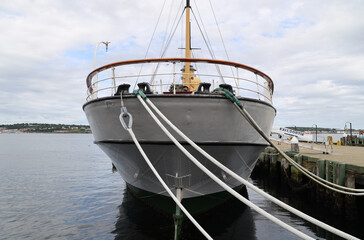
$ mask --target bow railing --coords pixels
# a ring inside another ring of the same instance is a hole
[[[251,98],[267,102],[272,104],[272,97],[274,89],[274,84],[270,77],[262,72],[246,65],[228,61],[209,59],[162,58],[156,59],[144,59],[116,62],[97,68],[89,74],[86,81],[87,85],[87,101],[94,100],[100,98],[112,96],[116,94],[118,86],[122,84],[129,84],[132,91],[137,88],[137,84],[143,82],[149,83],[152,94],[194,94],[195,92],[189,91],[190,85],[199,85],[199,82],[204,83],[209,83],[212,90],[219,87],[220,84],[227,84],[231,85],[235,95],[239,97]],[[183,73],[182,69],[185,62],[189,62],[193,65],[194,73],[190,74]],[[182,83],[182,77],[194,78],[199,80],[190,83]]]

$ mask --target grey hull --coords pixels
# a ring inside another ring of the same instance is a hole
[[[143,148],[155,167],[168,185],[172,188],[183,188],[183,198],[195,197],[222,191],[224,190],[212,180],[188,159],[184,155],[176,146],[167,144],[162,145],[158,144],[142,144]],[[168,195],[150,169],[134,144],[102,143],[98,143],[101,148],[112,160],[122,177],[127,183],[136,187],[150,192]],[[206,151],[217,159],[223,164],[244,178],[248,178],[256,163],[256,157],[266,146],[220,146],[214,145],[212,146],[200,146]],[[212,172],[231,187],[242,185],[207,160],[191,147],[185,144],[186,149],[188,150]]]
[[[265,147],[266,143],[259,135],[246,121],[227,99],[219,96],[209,97],[202,95],[171,96],[151,95],[150,99],[175,125],[200,146],[226,166],[244,178],[248,178],[255,165],[257,159],[260,153]],[[124,104],[133,117],[133,129],[135,134],[151,161],[170,188],[183,188],[183,198],[189,198],[219,192],[224,190],[214,182],[177,149],[155,123],[135,96],[124,97]],[[150,192],[167,195],[147,165],[132,141],[128,133],[124,130],[119,121],[120,109],[120,98],[111,97],[85,103],[84,109],[94,136],[95,141],[99,146],[111,159],[124,180],[131,185]],[[244,106],[265,132],[268,134],[271,128],[275,114],[275,108],[263,102],[246,99],[241,99]],[[213,173],[233,188],[241,184],[220,170],[188,145],[184,144],[186,148]],[[175,133],[171,131],[177,138],[181,140]]]

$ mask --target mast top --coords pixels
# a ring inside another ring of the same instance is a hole
[[[191,7],[190,4],[190,0],[186,0],[186,8],[190,8]]]

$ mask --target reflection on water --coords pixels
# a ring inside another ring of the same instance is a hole
[[[260,174],[257,173],[252,175],[254,185],[291,206],[312,217],[349,234],[359,238],[360,239],[364,239],[364,230],[363,226],[364,218],[364,209],[358,209],[358,214],[356,218],[352,218],[344,215],[341,215],[330,208],[328,208],[325,202],[317,202],[312,200],[312,196],[315,197],[315,191],[310,191],[306,192],[299,189],[290,189],[287,184],[280,180],[279,176],[275,175],[273,176],[266,173]],[[301,230],[307,234],[309,233],[317,239],[343,239],[335,235],[286,211],[269,202],[261,197],[258,197],[272,206],[267,207],[273,215],[279,215],[281,219],[290,224],[292,223],[297,229]],[[249,191],[249,195],[253,198],[256,193],[252,191]],[[364,199],[357,198],[358,201],[364,201]]]
[[[124,191],[122,203],[118,208],[119,211],[118,218],[115,224],[115,230],[111,232],[115,235],[115,239],[169,239],[173,236],[173,232],[174,228],[172,219],[160,214],[154,210],[147,206],[139,200],[132,196],[130,192],[125,187]]]
[[[139,200],[134,198],[126,189],[126,185],[117,173],[113,174],[111,170],[111,162],[92,141],[92,135],[36,134],[0,134],[0,239],[136,239],[173,239],[174,227],[172,217],[163,215],[151,209]],[[297,239],[297,237],[248,208],[237,200],[233,199],[207,213],[199,215],[196,220],[216,239]],[[252,191],[248,190],[250,200],[257,205],[287,223],[313,237],[318,240],[329,235],[315,227],[283,210]],[[286,202],[290,202],[296,207],[304,206],[304,212],[313,205],[304,201],[297,204],[291,199],[298,199],[295,193],[282,191],[279,184],[266,180],[254,179],[254,183],[269,192],[273,193]],[[344,230],[351,231],[361,238],[364,238],[362,223],[364,219],[358,220],[355,225],[345,219],[334,218],[324,222],[338,221]],[[198,230],[186,219],[182,226],[182,239],[205,239]],[[312,211],[312,207],[310,215],[317,216]]]
[[[115,239],[172,239],[174,235],[174,228],[172,216],[167,216],[149,207],[140,200],[135,198],[127,189],[125,189],[122,203],[119,207],[119,216],[115,226],[115,230],[111,233],[115,233]],[[195,218],[214,239],[249,239],[253,240],[257,239],[255,235],[255,229],[253,217],[250,209],[236,199],[231,199],[223,204],[206,213],[201,214]],[[204,237],[192,223],[186,217],[182,225],[182,227],[180,239],[204,239]],[[241,193],[244,197],[248,196],[245,188]]]
[[[232,198],[225,203],[218,207],[198,217],[197,216],[197,220],[214,239],[241,239],[256,240],[256,230],[254,221],[252,213],[250,208],[249,208],[238,200],[234,198]],[[202,239],[202,235],[198,231],[190,222],[189,227],[194,234],[190,236],[186,236],[185,240],[186,239]],[[249,198],[245,188],[244,187],[242,192],[240,192],[245,198]]]

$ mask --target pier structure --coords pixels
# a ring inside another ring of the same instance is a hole
[[[316,205],[321,206],[335,215],[345,216],[351,219],[357,218],[359,213],[364,211],[364,197],[341,194],[325,188],[311,181],[296,168],[290,165],[287,160],[278,153],[277,150],[271,147],[267,147],[261,154],[253,173],[258,175],[262,173],[270,178],[278,178],[283,185],[288,187],[291,191],[304,194]],[[346,187],[360,189],[364,189],[364,148],[351,146],[333,146],[333,152],[329,154],[308,148],[299,148],[300,152],[296,151],[291,151],[291,145],[286,143],[279,143],[279,149],[286,152],[297,163],[316,175],[330,182]],[[321,147],[318,143],[315,149]]]
[[[345,137],[342,137],[340,141],[342,145],[349,146],[360,146],[364,147],[364,138],[362,133],[361,131],[359,136],[354,135],[350,135]],[[364,160],[364,157],[363,158]]]

